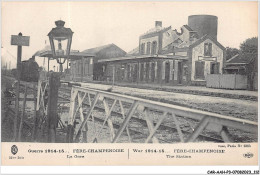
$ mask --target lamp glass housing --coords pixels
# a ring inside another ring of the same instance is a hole
[[[59,20],[55,22],[56,26],[56,28],[54,28],[50,31],[48,35],[49,37],[52,53],[54,59],[56,59],[59,64],[61,64],[65,63],[66,59],[69,59],[70,52],[72,40],[72,37],[73,33],[70,28],[65,28],[64,26],[65,22],[61,20]]]

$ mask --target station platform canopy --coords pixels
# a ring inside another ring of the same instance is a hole
[[[95,57],[95,54],[91,54],[82,52],[80,52],[77,50],[72,50],[71,49],[69,58],[72,62],[74,60],[78,60],[84,58],[91,57]],[[44,49],[37,51],[33,56],[43,57],[47,57],[51,60],[53,59],[52,50],[51,52],[51,47],[48,45],[47,44],[44,48]]]

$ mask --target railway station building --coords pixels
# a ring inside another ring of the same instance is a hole
[[[164,28],[161,21],[155,21],[155,27],[142,34],[139,38],[139,45],[134,49],[127,53],[119,47],[114,44],[110,44],[94,48],[88,49],[78,53],[81,57],[75,59],[71,59],[70,66],[70,79],[76,81],[111,81],[122,82],[159,84],[172,85],[205,85],[207,75],[212,74],[223,74],[225,65],[225,49],[217,40],[218,17],[210,15],[193,15],[188,17],[188,24],[181,27],[179,32],[170,26]]]
[[[154,27],[139,37],[139,46],[125,55],[121,57],[120,56],[100,59],[96,60],[98,65],[103,68],[99,71],[100,76],[104,75],[104,79],[109,80],[114,76],[115,81],[119,82],[148,83],[175,85],[206,85],[206,76],[209,74],[222,74],[225,61],[225,49],[217,40],[217,17],[209,15],[192,15],[194,16],[189,16],[188,25],[182,25],[180,32],[169,27],[162,27],[162,21],[156,21]]]

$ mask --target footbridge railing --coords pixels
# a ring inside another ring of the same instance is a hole
[[[147,143],[151,142],[155,143],[162,142],[188,142],[203,141],[236,142],[233,138],[237,135],[248,133],[250,135],[257,137],[258,124],[256,122],[204,111],[163,103],[115,93],[82,87],[72,87],[70,103],[70,109],[68,117],[68,127],[67,142],[98,142],[103,140],[99,138],[100,134],[105,127],[108,128],[109,134],[109,139],[111,143],[121,142],[125,142],[124,139],[127,138],[127,142],[134,142],[135,135],[141,132],[144,137],[135,142]],[[92,140],[88,139],[87,138],[88,125],[92,127],[91,131],[93,136]],[[97,129],[97,122],[101,123]]]

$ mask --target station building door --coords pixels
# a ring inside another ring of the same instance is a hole
[[[178,62],[178,79],[177,80],[178,84],[182,84],[183,71],[182,67],[183,69],[183,63],[182,62]]]
[[[144,63],[139,64],[141,65],[140,72],[140,81],[143,81],[144,73]]]
[[[138,70],[138,64],[133,64],[132,67],[132,72],[133,82],[137,82]]]
[[[117,81],[123,81],[125,76],[125,70],[126,66],[127,65],[123,64],[121,65],[116,69]]]
[[[155,78],[155,64],[153,61],[151,64],[151,82],[154,82]]]
[[[131,68],[130,64],[127,64],[127,80],[129,81],[131,77]]]
[[[149,81],[149,72],[150,64],[148,63],[146,63],[146,81]]]
[[[167,61],[165,64],[165,83],[169,83],[170,79],[170,63]]]
[[[210,74],[219,74],[219,67],[220,67],[218,62],[213,62],[211,63],[210,64]]]

